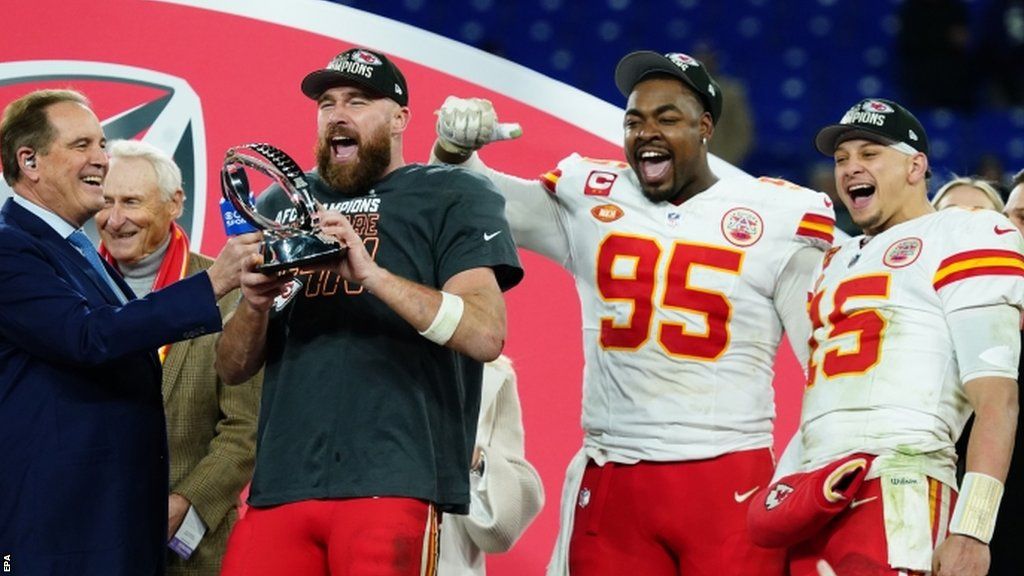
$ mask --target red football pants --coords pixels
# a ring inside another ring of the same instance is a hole
[[[773,459],[768,448],[728,454],[714,459],[683,462],[642,462],[632,465],[608,463],[603,467],[588,463],[577,498],[569,558],[572,576],[678,576],[781,576],[784,569],[785,550],[761,548],[751,543],[746,526],[747,509],[755,491],[768,485],[773,471]]]
[[[235,526],[229,538],[221,576],[278,576],[289,574],[308,576],[431,576],[436,573],[438,521],[434,506],[419,500],[407,498],[355,498],[351,499],[309,500],[265,508],[250,507],[245,516]]]
[[[880,576],[905,576],[919,573],[891,568],[888,561],[888,548],[884,522],[881,487],[879,478],[864,482],[853,498],[852,505],[831,520],[817,535],[793,547],[790,556],[790,575],[795,576],[818,576],[816,564],[820,558],[827,560],[837,575]],[[929,479],[930,528],[933,548],[939,540],[940,534],[945,539],[957,494],[934,479]]]

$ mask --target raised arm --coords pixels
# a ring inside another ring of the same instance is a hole
[[[506,200],[505,214],[516,240],[517,245],[545,256],[563,265],[569,255],[568,235],[558,215],[557,201],[537,179],[525,179],[495,170],[484,163],[477,151],[488,143],[515,138],[523,134],[518,124],[499,124],[494,108],[489,101],[477,98],[463,99],[449,96],[438,112],[437,131],[438,137],[434,144],[429,162],[456,165],[487,177]]]

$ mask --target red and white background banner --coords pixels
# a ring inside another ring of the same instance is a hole
[[[110,138],[140,138],[172,154],[184,171],[189,204],[181,222],[201,252],[216,256],[225,239],[217,203],[220,197],[218,171],[227,148],[243,143],[267,141],[290,153],[304,168],[312,167],[316,108],[299,90],[300,79],[310,71],[324,66],[334,55],[356,44],[389,53],[407,76],[413,120],[404,140],[406,161],[425,162],[434,136],[434,112],[448,95],[489,97],[503,120],[521,122],[525,135],[516,142],[492,145],[485,154],[489,165],[520,176],[540,175],[573,150],[589,157],[621,159],[621,109],[535,72],[454,41],[382,17],[317,0],[200,1],[188,2],[116,0],[94,3],[60,0],[5,3],[0,41],[0,107],[30,90],[45,87],[73,87],[87,93]],[[579,307],[572,279],[556,265],[529,252],[522,253],[527,279],[508,295],[509,336],[506,351],[515,363],[520,381],[528,457],[543,477],[548,505],[512,552],[489,559],[489,573],[499,576],[542,573],[554,542],[564,467],[582,442],[579,423],[582,364]],[[802,378],[794,360],[788,357],[779,366],[777,445],[790,437],[798,415]],[[736,169],[715,159],[713,168],[722,175]],[[0,184],[0,197],[10,193]]]

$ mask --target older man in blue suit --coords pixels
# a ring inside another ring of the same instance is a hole
[[[80,229],[104,204],[102,184],[107,170],[104,133],[84,96],[71,90],[45,90],[28,94],[8,105],[0,122],[0,154],[4,176],[16,194],[0,208],[0,548],[14,574],[162,575],[167,525],[168,456],[161,396],[161,368],[155,350],[161,345],[222,329],[217,300],[238,285],[242,259],[256,251],[257,233],[231,241],[211,268],[138,300],[114,270],[104,265]]]

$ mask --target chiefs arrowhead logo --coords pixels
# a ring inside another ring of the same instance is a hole
[[[794,492],[794,488],[786,484],[780,482],[773,486],[771,488],[765,498],[765,506],[767,510],[771,510],[779,506],[790,494]]]
[[[862,104],[862,109],[867,112],[884,113],[890,113],[894,112],[894,109],[886,103],[876,100],[871,100]]]
[[[737,246],[744,247],[751,246],[760,240],[764,231],[764,224],[762,219],[754,210],[738,207],[727,211],[721,220],[721,230],[724,237],[731,243]]]
[[[371,65],[382,65],[382,61],[375,55],[369,52],[362,50],[357,50],[350,55],[351,60]]]
[[[900,268],[908,266],[916,261],[920,254],[923,247],[923,243],[920,238],[911,237],[899,240],[893,243],[886,251],[883,258],[883,263],[890,268]]]

